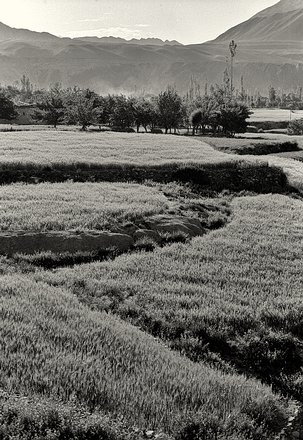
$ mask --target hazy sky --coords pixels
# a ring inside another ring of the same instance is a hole
[[[25,28],[38,31],[47,31],[56,35],[73,37],[86,35],[93,36],[119,36],[125,38],[157,37],[170,40],[175,39],[185,44],[202,42],[214,38],[229,28],[249,18],[254,14],[263,9],[276,3],[279,0],[137,0],[1,0],[0,17],[0,21],[12,27]]]

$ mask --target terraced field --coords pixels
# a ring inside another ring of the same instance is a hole
[[[204,230],[198,237],[183,236],[182,243],[166,244],[136,249],[106,261],[75,265],[76,260],[58,259],[57,269],[48,270],[39,268],[33,263],[35,255],[16,258],[0,257],[0,331],[3,350],[0,359],[0,424],[5,440],[46,439],[97,440],[141,440],[147,437],[165,440],[276,440],[283,429],[291,430],[299,406],[303,401],[303,320],[302,298],[303,286],[303,202],[299,192],[303,189],[303,167],[301,162],[275,156],[257,157],[232,155],[215,150],[204,142],[184,137],[98,133],[44,132],[0,133],[0,177],[20,167],[17,183],[0,186],[0,230],[3,235],[23,231],[39,232],[58,231],[72,232],[111,231],[122,225],[130,230],[134,224],[156,217],[167,216],[189,217]],[[96,182],[90,168],[102,166],[108,174],[114,172],[110,164],[117,166],[122,179],[125,171],[130,182]],[[149,176],[159,171],[166,176],[163,182],[144,181],[135,183],[139,166],[146,167]],[[87,174],[78,174],[84,181],[67,180],[69,166],[73,164],[75,177],[80,163],[87,165]],[[218,180],[228,185],[229,175],[238,182],[235,189],[221,192],[211,188]],[[40,181],[36,173],[39,167],[49,173],[55,172],[54,183]],[[177,162],[176,174],[169,174],[165,166]],[[180,177],[179,183],[169,182],[170,176]],[[284,172],[293,188],[284,184]],[[247,191],[243,182],[249,183],[254,190]],[[33,184],[24,184],[29,177]],[[270,179],[277,179],[271,187]],[[23,173],[27,166],[26,180]]]
[[[0,187],[0,232],[9,231],[48,231],[53,230],[57,231],[64,230],[84,231],[95,230],[113,230],[118,226],[131,221],[138,221],[149,216],[163,213],[169,209],[169,200],[156,188],[143,185],[120,183],[78,183],[66,182],[53,184],[45,183],[35,185],[17,184]]]
[[[219,152],[214,153],[213,149],[206,143],[202,145],[184,137],[147,134],[128,134],[107,132],[101,133],[89,133],[44,131],[38,132],[31,131],[27,132],[16,132],[0,133],[0,164],[15,163],[30,163],[47,165],[56,163],[61,164],[83,163],[90,164],[118,164],[151,165],[166,163],[185,162],[205,162],[209,161],[213,163],[227,159]]]
[[[88,306],[92,304],[99,310],[110,310],[156,336],[169,341],[172,347],[180,349],[194,360],[206,360],[248,372],[275,385],[279,391],[287,389],[297,398],[303,401],[303,393],[300,384],[303,379],[301,374],[303,339],[302,321],[303,263],[302,259],[303,245],[303,202],[283,196],[260,196],[236,198],[232,203],[234,218],[225,228],[192,240],[191,244],[174,245],[150,254],[137,254],[120,257],[113,262],[85,265],[80,268],[59,270],[55,273],[40,273],[37,278],[55,285],[65,286]],[[253,364],[249,356],[255,356]]]
[[[174,432],[176,423],[192,413],[198,416],[217,419],[217,429],[227,430],[239,417],[246,417],[253,427],[255,422],[250,414],[250,402],[256,400],[261,407],[270,404],[277,410],[283,423],[283,404],[272,394],[270,389],[257,383],[236,375],[225,375],[204,365],[195,364],[173,352],[138,329],[109,314],[92,311],[78,301],[76,297],[64,289],[51,287],[44,283],[33,281],[23,276],[1,276],[1,310],[10,312],[2,314],[1,331],[4,349],[1,358],[1,386],[11,393],[40,395],[59,398],[67,402],[73,395],[78,403],[91,410],[102,409],[118,419],[121,414],[129,425]],[[224,406],[221,399],[224,395]]]

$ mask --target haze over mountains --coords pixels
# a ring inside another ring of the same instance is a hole
[[[37,87],[48,87],[50,83],[60,82],[65,86],[72,86],[76,84],[83,87],[90,87],[101,93],[123,92],[130,93],[138,92],[157,93],[169,84],[175,84],[181,92],[185,92],[193,75],[201,85],[221,82],[228,52],[228,44],[231,39],[237,40],[238,46],[235,69],[235,82],[239,87],[241,75],[244,77],[244,85],[253,94],[257,88],[266,94],[270,84],[286,91],[303,85],[303,0],[282,0],[278,3],[221,35],[216,40],[205,43],[184,46],[175,41],[163,42],[158,39],[136,40],[128,41],[112,37],[85,37],[74,39],[57,37],[47,33],[41,33],[20,29],[14,29],[0,23],[0,83],[9,85],[26,73]]]

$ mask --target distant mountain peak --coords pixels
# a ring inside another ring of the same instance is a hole
[[[261,11],[246,21],[232,28],[218,37],[215,41],[218,42],[231,40],[244,41],[292,41],[303,42],[303,0],[281,0],[272,6]]]

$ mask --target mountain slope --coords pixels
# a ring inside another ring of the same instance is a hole
[[[234,27],[218,37],[215,41],[220,42],[225,41],[229,41],[232,39],[239,41],[299,41],[303,42],[303,4],[302,0],[282,0],[273,6],[266,9],[257,14],[245,22]]]
[[[8,41],[15,40],[19,41],[28,42],[47,41],[47,42],[59,40],[59,38],[51,34],[45,32],[41,33],[28,30],[24,29],[18,29],[10,27],[0,22],[0,41]]]
[[[0,83],[11,84],[24,74],[28,75],[36,87],[48,87],[50,83],[61,82],[64,87],[76,85],[83,87],[90,87],[103,94],[112,93],[157,93],[165,88],[169,84],[174,84],[181,93],[187,93],[192,75],[204,87],[205,83],[212,84],[221,83],[226,64],[226,57],[229,53],[228,46],[230,39],[237,40],[238,46],[235,68],[235,86],[239,89],[241,76],[244,76],[244,86],[250,94],[255,94],[257,90],[267,95],[269,85],[288,91],[294,90],[303,85],[303,4],[303,0],[281,0],[279,3],[257,14],[249,20],[224,33],[215,40],[205,43],[185,46],[154,39],[128,41],[111,37],[100,38],[94,37],[86,37],[78,39],[60,38],[49,34],[11,28],[0,23]]]

